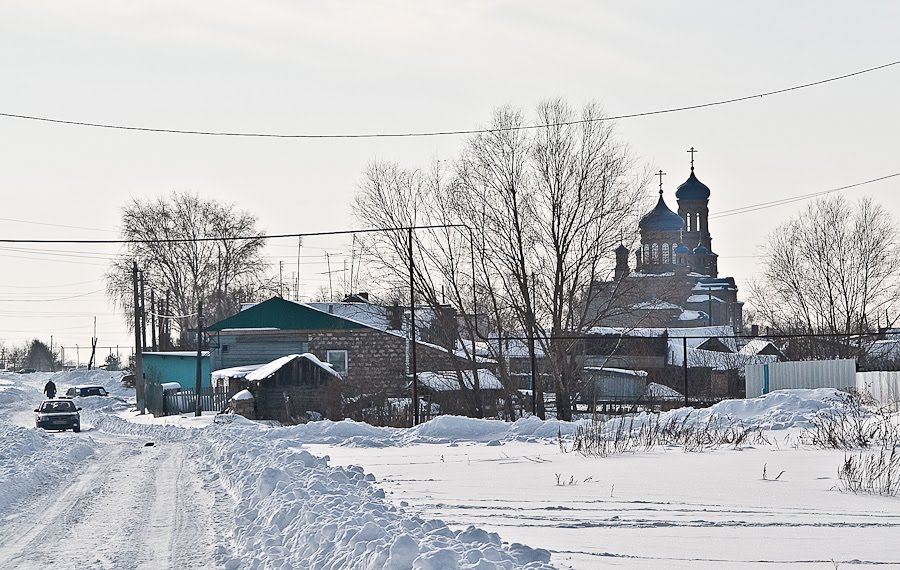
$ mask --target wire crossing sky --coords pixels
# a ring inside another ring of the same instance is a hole
[[[889,68],[898,65],[900,61],[893,62],[829,78],[776,90],[717,101],[664,109],[605,117],[548,124],[527,125],[512,127],[485,129],[382,133],[308,134],[220,131],[205,131],[135,126],[91,122],[0,112],[1,117],[76,126],[141,132],[224,137],[303,139],[345,139],[429,137],[479,134],[493,132],[504,132],[536,129],[643,117],[701,109],[748,101],[774,95],[787,93],[838,81]]]

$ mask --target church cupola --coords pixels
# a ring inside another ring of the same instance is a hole
[[[682,231],[684,224],[680,216],[668,208],[663,197],[662,178],[665,174],[661,169],[657,174],[660,178],[659,189],[659,198],[655,207],[640,220],[639,225],[641,237],[641,246],[638,256],[638,270],[651,273],[657,273],[671,271],[676,262],[674,251],[677,246],[682,240]]]
[[[699,152],[692,147],[688,152],[691,154],[691,170],[688,179],[679,186],[676,192],[676,198],[678,202],[678,214],[683,221],[685,226],[683,237],[683,242],[688,244],[699,243],[711,252],[711,237],[708,227],[708,217],[709,213],[708,204],[711,190],[696,177],[694,165],[694,153]]]

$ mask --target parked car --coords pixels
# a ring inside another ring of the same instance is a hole
[[[91,396],[108,396],[108,393],[104,387],[97,385],[81,385],[77,386],[71,387],[66,391],[65,397],[69,398]]]
[[[22,368],[17,371],[17,372],[21,374],[33,373],[37,371],[36,370],[32,368]]]
[[[36,414],[35,421],[37,428],[62,430],[71,429],[75,432],[80,432],[80,412],[81,408],[75,406],[74,402],[68,399],[52,399],[43,401],[39,407],[34,410]]]

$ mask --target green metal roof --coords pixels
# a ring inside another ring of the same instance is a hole
[[[295,302],[285,300],[279,297],[273,297],[209,326],[206,330],[217,331],[225,329],[249,329],[270,328],[288,330],[335,330],[369,328],[366,325],[314,309]]]

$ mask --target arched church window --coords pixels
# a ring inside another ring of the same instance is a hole
[[[654,243],[651,246],[651,258],[653,263],[659,263],[659,251],[658,244]]]
[[[700,215],[699,213],[695,213],[695,218],[694,231],[702,231],[700,227]]]
[[[650,261],[649,249],[649,245],[645,244],[643,244],[642,248],[643,252],[643,256],[642,254],[644,264]]]
[[[663,242],[662,247],[662,263],[664,264],[668,264],[669,262],[669,244]]]
[[[685,231],[691,232],[692,214],[690,213],[686,213],[685,216]]]

